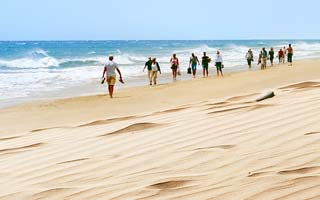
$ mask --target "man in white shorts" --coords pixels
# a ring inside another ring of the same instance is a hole
[[[123,83],[122,76],[117,64],[113,61],[114,58],[111,54],[109,57],[109,61],[105,64],[103,73],[102,78],[104,78],[106,73],[106,78],[108,85],[108,89],[110,97],[113,98],[114,84],[115,86],[116,78],[116,72],[115,72],[117,69],[117,73],[118,71],[120,77],[119,81],[122,83]]]

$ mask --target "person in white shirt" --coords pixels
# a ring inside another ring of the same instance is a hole
[[[285,46],[283,48],[283,62],[284,64],[287,56],[287,50]]]
[[[157,84],[157,80],[158,70],[161,75],[161,70],[159,64],[156,60],[156,58],[154,58],[152,59],[151,70],[151,84],[152,82],[155,86]]]
[[[122,79],[122,76],[117,64],[113,60],[114,58],[111,54],[109,57],[109,61],[105,64],[103,73],[102,77],[104,81],[105,79],[105,75],[106,73],[106,78],[108,86],[108,90],[109,92],[110,98],[113,98],[114,84],[115,86],[116,80],[116,71],[117,71],[120,77],[119,81],[122,83],[124,83]],[[102,84],[104,82],[103,80]]]
[[[221,55],[219,51],[217,51],[215,62],[215,64],[217,71],[217,76],[221,76],[219,75],[220,73],[222,77],[223,75],[222,71],[223,65],[223,60]]]

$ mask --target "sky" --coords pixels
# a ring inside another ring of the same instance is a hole
[[[320,1],[316,0],[268,0],[262,1],[252,0],[155,0],[0,0],[0,40],[185,40],[254,39],[320,39],[319,13]]]

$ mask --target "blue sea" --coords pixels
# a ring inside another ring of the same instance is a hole
[[[22,99],[38,97],[45,93],[47,95],[60,93],[66,89],[88,84],[95,84],[100,87],[98,83],[100,79],[104,63],[105,63],[109,54],[113,54],[126,80],[128,86],[135,84],[129,81],[144,75],[142,69],[148,56],[157,57],[163,72],[170,72],[169,64],[169,60],[172,53],[176,53],[180,60],[181,64],[181,70],[185,71],[188,65],[190,55],[193,51],[199,58],[205,50],[210,57],[214,57],[216,51],[220,50],[223,56],[225,68],[229,70],[245,69],[246,62],[245,58],[245,54],[249,48],[253,49],[255,57],[262,47],[270,48],[274,47],[275,51],[282,47],[292,43],[294,50],[294,60],[320,57],[320,40],[212,40],[209,41],[0,41],[0,103],[4,101],[13,103]],[[78,94],[83,94],[88,93],[88,90],[81,91],[78,87]]]

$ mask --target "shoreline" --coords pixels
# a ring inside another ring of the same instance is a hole
[[[82,84],[78,86],[72,86],[67,88],[63,88],[59,90],[50,91],[46,91],[40,94],[36,95],[32,97],[24,97],[12,98],[0,100],[0,109],[31,103],[43,102],[46,101],[63,99],[81,97],[98,95],[102,95],[107,92],[106,83],[102,86],[100,83],[100,78],[95,78],[97,79],[92,79],[90,83]],[[116,89],[116,93],[122,90],[127,88],[144,87],[149,86],[148,84],[147,75],[138,75],[125,78],[126,85],[120,84],[117,80]],[[252,69],[248,69],[248,65],[240,65],[233,67],[228,68],[227,66],[223,71],[226,75],[240,72],[260,70],[260,66],[259,66],[254,62]],[[158,75],[158,79],[159,85],[164,84],[169,84],[174,83],[172,80],[171,73],[163,73],[162,75]],[[182,74],[181,76],[178,76],[178,82],[189,81],[193,81],[192,75],[186,73],[186,69],[181,70]],[[216,71],[215,67],[210,66],[209,69],[209,77],[216,77]],[[196,79],[202,78],[202,70],[201,66],[198,66],[197,77]],[[299,61],[318,60],[319,58],[314,58],[310,59],[306,59],[296,60]],[[274,67],[285,65],[287,64],[274,64]],[[129,84],[127,84],[127,80],[129,80]],[[269,69],[271,66],[268,66]]]

